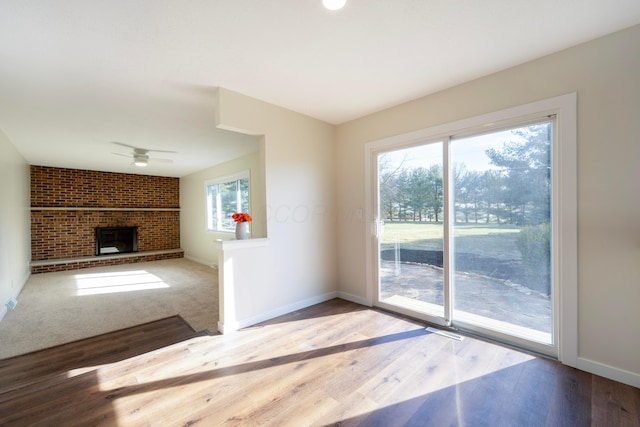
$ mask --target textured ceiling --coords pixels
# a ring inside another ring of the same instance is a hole
[[[348,0],[345,9],[335,12],[324,10],[319,0],[191,0],[187,2],[151,0],[0,0],[0,128],[31,164],[177,176],[183,176],[256,149],[256,139],[214,129],[213,122],[213,88],[220,86],[337,124],[543,56],[589,40],[640,23],[640,0]],[[128,159],[110,153],[127,153],[109,141],[178,153],[156,156],[173,159],[173,164],[152,164],[143,171],[130,165]]]

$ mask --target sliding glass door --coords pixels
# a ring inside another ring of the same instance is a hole
[[[380,300],[392,305],[422,312],[440,318],[444,318],[444,280],[443,261],[444,225],[442,219],[443,213],[443,172],[442,141],[438,141],[378,154],[379,200],[379,292]]]
[[[554,135],[554,118],[546,118],[502,126],[491,131],[482,129],[429,141],[396,146],[375,153],[376,187],[375,207],[377,258],[377,305],[422,318],[433,322],[475,332],[551,354],[556,354],[554,335],[554,293],[552,276],[552,151]]]

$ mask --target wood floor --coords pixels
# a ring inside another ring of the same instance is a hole
[[[339,300],[332,300],[230,335],[196,334],[176,318],[163,320],[161,325],[149,324],[65,346],[0,361],[0,426],[48,425],[53,426],[254,426],[592,426],[640,426],[640,390],[498,345],[470,338],[458,341],[425,331],[424,324]]]

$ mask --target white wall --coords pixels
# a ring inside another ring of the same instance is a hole
[[[442,124],[572,92],[578,93],[578,313],[579,367],[607,376],[621,378],[638,386],[640,378],[640,200],[638,187],[640,180],[640,25],[621,32],[434,94],[404,104],[342,125],[337,128],[336,176],[341,184],[337,187],[337,202],[341,219],[338,223],[338,277],[341,292],[355,299],[365,300],[365,224],[354,215],[355,209],[364,209],[364,146],[366,142]]]
[[[31,256],[30,235],[30,189],[29,166],[22,156],[18,153],[4,133],[0,130],[0,321],[6,313],[5,303],[11,298],[17,297],[29,276],[29,265]]]
[[[206,206],[205,181],[249,170],[250,172],[250,213],[257,219],[251,223],[252,237],[266,237],[264,214],[264,179],[259,150],[253,154],[241,157],[180,178],[180,229],[181,247],[185,252],[185,257],[204,264],[211,265],[218,263],[218,250],[214,242],[217,238],[226,240],[235,238],[233,234],[207,231],[206,223]]]
[[[266,211],[265,219],[254,216],[254,221],[266,220],[267,239],[265,245],[244,250],[243,245],[230,245],[233,255],[225,254],[229,264],[224,273],[225,285],[233,286],[239,293],[234,311],[238,316],[235,321],[245,326],[247,319],[260,320],[336,296],[336,277],[334,185],[334,126],[288,110],[221,88],[217,91],[216,124],[221,128],[263,137],[262,154],[264,160]],[[233,285],[230,278],[243,282]]]

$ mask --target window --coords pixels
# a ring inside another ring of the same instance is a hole
[[[238,212],[249,212],[249,170],[239,174],[208,181],[205,183],[207,202],[207,229],[211,231],[234,232],[235,228],[235,224],[232,218],[233,213]]]

